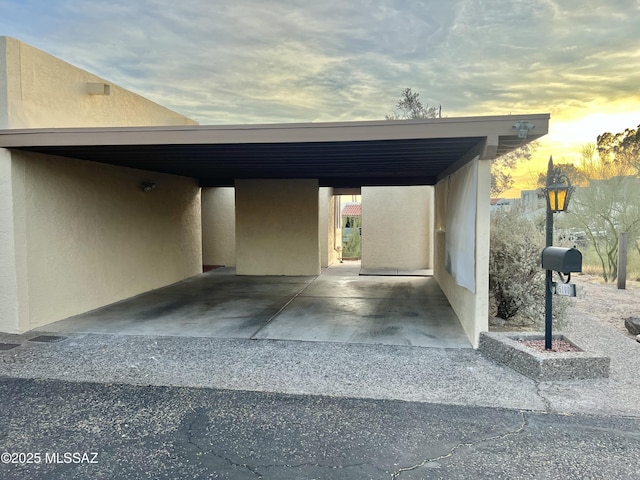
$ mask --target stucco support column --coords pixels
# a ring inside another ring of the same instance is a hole
[[[284,179],[280,180],[240,179],[236,181],[236,272],[242,275],[318,275],[320,271],[319,207],[319,192],[318,181],[314,179]]]
[[[235,225],[235,191],[233,187],[217,187],[215,188],[203,188],[201,196],[202,200],[203,264],[207,266],[224,266],[231,267],[235,266],[236,252]]]
[[[490,197],[490,160],[478,160],[477,181],[477,188],[475,202],[475,228],[468,232],[469,238],[475,238],[473,254],[475,258],[475,287],[473,292],[457,284],[455,279],[446,269],[447,256],[446,246],[447,236],[452,232],[447,232],[445,219],[449,207],[447,199],[462,194],[462,192],[453,190],[451,185],[456,182],[450,182],[449,176],[445,177],[436,184],[435,197],[435,248],[434,259],[435,263],[434,276],[451,305],[474,348],[478,346],[480,332],[488,330],[488,314],[490,223],[489,201]],[[453,172],[451,177],[458,176],[459,172]]]
[[[19,333],[29,330],[27,269],[26,248],[26,222],[24,202],[24,162],[14,160],[9,150],[0,148],[0,266],[0,328],[0,332]]]
[[[478,171],[478,179],[476,225],[476,282],[475,315],[473,333],[469,336],[475,349],[478,345],[480,333],[488,330],[488,324],[489,306],[488,302],[489,290],[489,267],[490,245],[490,187],[491,183],[490,160],[479,160]]]
[[[320,187],[319,192],[319,223],[321,258],[321,267],[325,268],[337,261],[338,253],[335,248],[336,244],[336,199],[333,194],[333,188],[329,187]],[[341,238],[338,240],[341,242]]]
[[[362,268],[372,270],[402,270],[407,271],[433,268],[433,218],[434,186],[394,186],[392,187],[362,187]]]

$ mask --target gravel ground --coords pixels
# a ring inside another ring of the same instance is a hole
[[[631,338],[636,338],[629,333],[624,324],[624,319],[631,316],[640,317],[640,281],[626,281],[626,290],[618,290],[615,283],[603,283],[601,277],[584,274],[572,277],[572,282],[576,283],[578,290],[578,296],[573,307],[569,311],[571,322],[588,315],[623,332]]]
[[[580,351],[579,349],[570,343],[563,340],[557,339],[552,340],[551,352],[576,352]],[[519,342],[535,350],[542,352],[546,351],[545,346],[545,340],[519,340]]]
[[[626,289],[622,290],[617,289],[616,283],[604,283],[601,277],[589,274],[572,275],[571,282],[577,284],[577,298],[573,299],[567,312],[568,320],[566,327],[570,326],[572,322],[581,321],[586,315],[601,322],[605,325],[613,327],[631,338],[636,338],[629,333],[624,324],[624,319],[631,316],[640,317],[640,281],[626,281]],[[490,318],[490,330],[498,332],[503,331],[538,331],[544,327],[533,325],[529,322],[521,323],[516,319],[505,323],[496,324],[494,318]]]

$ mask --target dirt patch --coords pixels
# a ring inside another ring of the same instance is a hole
[[[560,339],[552,339],[552,346],[551,350],[545,350],[545,340],[519,340],[519,342],[532,349],[540,352],[549,353],[579,352],[580,350],[570,343],[564,340]]]
[[[631,316],[640,316],[640,281],[627,281],[625,290],[618,290],[615,283],[604,283],[600,277],[584,274],[572,277],[572,282],[577,283],[578,295],[574,306],[568,311],[571,321],[579,321],[581,317],[587,315],[620,330],[632,337],[624,325],[624,319]]]

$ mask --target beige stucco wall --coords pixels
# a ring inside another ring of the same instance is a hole
[[[14,228],[13,221],[13,193],[10,154],[8,150],[0,148],[0,264],[3,268],[0,268],[0,331],[13,333],[12,328],[12,320],[17,319],[17,284],[15,262]]]
[[[10,37],[0,37],[0,128],[120,126],[140,126],[196,124],[196,122],[95,75],[74,66],[29,45]],[[110,84],[110,95],[89,95],[87,86],[89,82]]]
[[[0,331],[20,332],[195,275],[201,271],[200,204],[199,189],[194,180],[72,160],[0,150],[0,280]],[[17,40],[9,37],[0,37],[0,128],[25,128],[111,126],[141,126],[197,124],[192,120]],[[109,84],[110,95],[89,95],[89,82]],[[142,179],[157,181],[158,188],[145,196],[137,187]]]
[[[331,194],[329,210],[328,253],[328,266],[339,261],[342,254],[342,238],[341,217],[339,196]]]
[[[236,180],[236,269],[238,274],[247,275],[318,275],[320,271],[319,208],[318,181],[314,179],[302,179],[298,180]]]
[[[193,179],[153,173],[59,157],[13,151],[12,158],[14,204],[23,207],[14,209],[14,225],[24,225],[24,233],[14,229],[14,238],[24,241],[26,266],[17,266],[16,273],[27,276],[26,283],[18,282],[17,295],[28,299],[28,312],[20,317],[16,329],[24,331],[190,277],[201,272],[200,188]],[[140,181],[154,182],[158,186],[149,193],[142,192]],[[15,318],[8,323],[17,324]]]
[[[16,225],[14,213],[14,198],[21,196],[22,182],[15,186],[13,182],[14,171],[11,160],[11,153],[5,149],[0,149],[0,264],[3,268],[0,268],[0,332],[18,333],[18,320],[20,313],[20,307],[24,308],[26,304],[24,300],[19,297],[19,293],[26,294],[26,289],[19,289],[18,265],[24,264],[24,223]],[[21,215],[17,215],[19,221]]]
[[[219,187],[202,189],[202,219],[203,241],[203,265],[215,265],[236,266],[235,207],[235,189],[231,187]],[[331,187],[321,187],[318,192],[319,214],[319,238],[320,244],[321,266],[326,267],[337,261],[339,254],[336,248],[336,201]]]
[[[202,188],[202,202],[203,264],[213,266],[225,265],[232,268],[236,263],[235,204],[235,189],[231,187],[220,187],[216,188]]]
[[[7,37],[0,37],[0,128],[9,128],[8,87],[7,60]]]
[[[339,252],[336,248],[336,239],[341,245],[341,238],[337,237],[338,229],[336,223],[336,198],[333,194],[333,188],[327,187],[321,187],[319,190],[319,224],[320,238],[321,266],[324,268],[336,262],[339,256]]]
[[[331,195],[330,194],[331,189],[324,187],[320,187],[318,192],[319,204],[319,231],[320,253],[320,259],[321,267],[327,267],[329,263],[329,208]]]
[[[489,210],[490,186],[490,160],[478,160],[478,182],[475,232],[470,232],[469,236],[476,234],[475,255],[475,294],[465,288],[457,285],[454,279],[445,269],[446,236],[444,215],[446,214],[448,190],[449,183],[446,178],[437,183],[435,190],[435,225],[436,231],[434,249],[434,276],[450,303],[474,348],[478,346],[480,332],[488,330],[488,296],[489,242],[490,214]],[[455,195],[456,191],[449,194]]]
[[[362,269],[391,269],[406,270],[429,269],[433,268],[433,202],[434,188],[430,186],[405,186],[401,187],[362,187]]]

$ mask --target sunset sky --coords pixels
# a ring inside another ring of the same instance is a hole
[[[606,131],[617,132],[640,125],[640,0],[433,0],[421,1],[323,0],[319,1],[247,0],[0,0],[0,34],[17,38],[205,124],[223,124],[339,121],[381,119],[392,112],[403,88],[411,87],[425,103],[442,106],[443,116],[494,115],[526,113],[551,113],[550,134],[544,139],[534,164],[522,167],[517,173],[520,186],[525,188],[529,172],[538,172],[551,154],[559,162],[573,159],[580,146]]]

